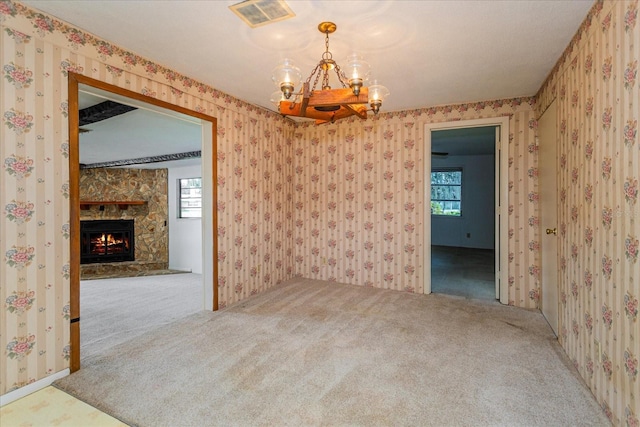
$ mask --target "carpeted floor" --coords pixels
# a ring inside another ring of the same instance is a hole
[[[433,245],[431,249],[432,292],[436,293],[459,296],[472,299],[496,300],[495,283],[495,259],[493,250],[470,248],[439,246]]]
[[[502,426],[607,426],[608,422],[594,398],[578,376],[541,314],[490,302],[440,295],[420,295],[296,278],[219,312],[198,312],[112,348],[101,356],[91,358],[80,371],[56,382],[55,386],[134,426],[363,425]],[[140,300],[141,311],[148,304]]]
[[[114,346],[140,336],[156,328],[199,311],[204,307],[202,278],[201,274],[186,273],[180,274],[110,279],[84,280],[80,283],[81,334],[81,362],[84,363],[90,358],[101,355]]]

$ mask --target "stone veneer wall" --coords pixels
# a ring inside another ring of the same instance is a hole
[[[135,219],[135,263],[112,263],[101,267],[124,268],[140,270],[149,269],[168,269],[168,169],[140,169],[96,168],[80,170],[80,201],[117,201],[140,200],[148,201],[146,205],[132,205],[125,209],[121,209],[116,205],[104,205],[104,210],[100,210],[99,206],[92,206],[87,210],[80,210],[80,220],[115,219]],[[104,269],[95,264],[86,264],[82,266],[82,274],[106,273]]]

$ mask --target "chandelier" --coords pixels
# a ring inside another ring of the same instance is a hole
[[[369,105],[374,114],[378,114],[383,101],[389,94],[387,88],[379,84],[374,80],[370,86],[364,86],[369,78],[370,66],[358,54],[353,54],[348,57],[344,69],[337,64],[329,50],[329,35],[337,30],[336,24],[329,22],[323,22],[318,25],[318,30],[325,35],[325,50],[321,59],[303,84],[300,92],[295,93],[295,88],[300,82],[302,77],[299,69],[288,59],[274,69],[272,79],[279,90],[272,95],[272,101],[278,105],[280,114],[287,116],[294,116],[315,119],[317,124],[332,122],[354,115],[366,120]],[[342,88],[332,90],[329,80],[331,70],[335,71]],[[320,90],[315,90],[321,79],[322,85]]]

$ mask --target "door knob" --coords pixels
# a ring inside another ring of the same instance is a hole
[[[553,235],[557,235],[557,228],[552,228],[554,229],[547,228],[546,230],[546,234],[548,235],[553,234]]]

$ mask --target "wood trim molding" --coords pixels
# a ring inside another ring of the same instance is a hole
[[[107,100],[95,105],[79,110],[79,122],[80,126],[86,125],[99,122],[137,109],[136,107],[131,106],[118,103],[114,101]]]
[[[80,314],[80,207],[79,184],[79,103],[78,81],[70,72],[68,80],[68,103],[69,113],[68,117],[69,129],[69,167],[70,233],[70,315],[71,319],[79,318]],[[74,372],[80,369],[80,322],[72,322],[70,326],[70,371]]]
[[[85,85],[184,114],[211,123],[212,129],[211,143],[213,148],[211,170],[212,178],[212,257],[210,261],[212,266],[213,310],[218,310],[218,274],[217,257],[218,253],[217,228],[217,211],[216,207],[217,197],[217,118],[160,100],[88,77],[70,72],[68,76],[69,130],[69,153],[70,231],[70,316],[74,321],[70,323],[71,346],[70,359],[70,371],[74,372],[80,369],[80,324],[79,320],[80,316],[80,215],[79,178],[80,174],[79,151],[79,118],[78,111],[79,85]]]
[[[69,81],[75,80],[77,84],[83,84],[109,92],[126,97],[167,109],[204,120],[211,122],[215,125],[218,122],[216,118],[184,107],[151,97],[126,89],[116,86],[82,75],[70,72],[69,75]]]
[[[142,200],[133,200],[125,201],[127,200],[119,201],[93,201],[95,200],[88,201],[84,200],[79,202],[80,210],[88,210],[92,206],[117,205],[120,210],[127,210],[129,206],[136,206],[145,205],[149,202]]]

